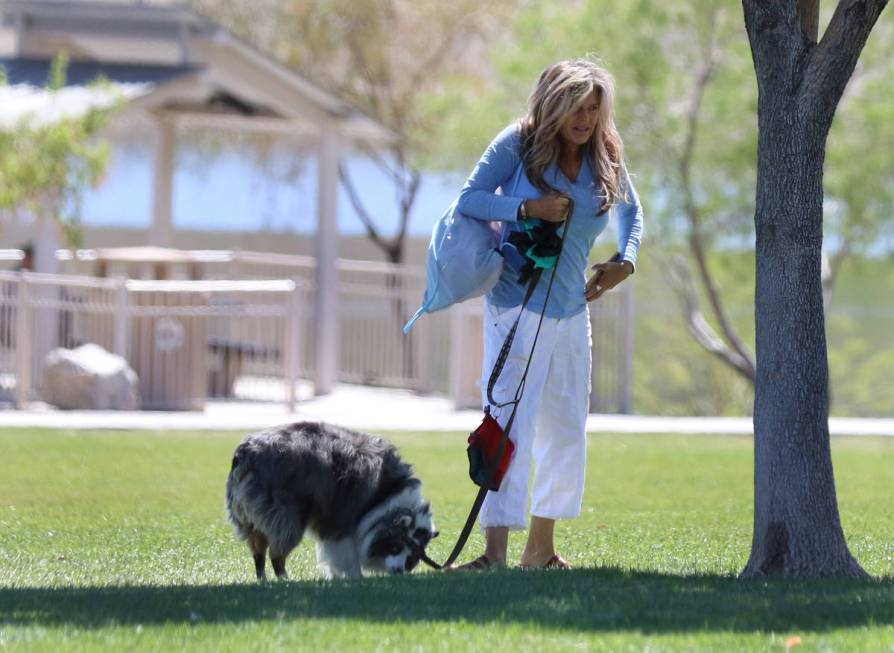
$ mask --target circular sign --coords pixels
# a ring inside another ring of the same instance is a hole
[[[166,352],[174,351],[183,345],[185,338],[185,331],[182,323],[178,320],[168,317],[157,319],[155,326],[155,336],[156,346],[159,351]]]

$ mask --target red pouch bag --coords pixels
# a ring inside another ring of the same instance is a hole
[[[469,437],[467,452],[469,460],[469,474],[472,481],[477,485],[483,487],[487,480],[486,476],[498,452],[504,431],[497,421],[488,413],[479,426]],[[508,469],[515,446],[512,441],[506,438],[501,455],[488,488],[493,491],[498,491],[503,478]]]

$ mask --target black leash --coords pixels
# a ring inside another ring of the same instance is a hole
[[[569,206],[555,265],[553,269],[544,299],[544,303],[527,362],[513,400],[500,404],[493,399],[493,390],[506,362],[523,313],[542,275],[543,268],[535,268],[531,274],[528,287],[520,310],[502,346],[489,379],[487,391],[488,405],[485,414],[489,414],[490,406],[501,407],[512,404],[513,408],[505,427],[496,452],[486,470],[485,479],[478,492],[457,541],[445,562],[440,565],[427,556],[423,547],[407,536],[406,543],[420,560],[434,569],[448,568],[460,555],[470,535],[502,457],[523,393],[525,383],[544,318],[550,294],[560,262],[566,236],[570,228],[574,206],[573,200],[569,197]]]

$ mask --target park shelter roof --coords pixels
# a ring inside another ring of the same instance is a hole
[[[336,289],[338,168],[340,159],[351,146],[384,147],[396,138],[391,130],[344,99],[250,45],[187,6],[151,4],[147,2],[83,2],[75,0],[0,0],[0,58],[4,58],[9,85],[1,91],[0,101],[9,121],[31,109],[44,119],[125,97],[124,116],[148,120],[154,131],[154,172],[152,245],[168,247],[173,244],[172,203],[178,132],[183,127],[251,132],[269,135],[298,135],[317,152],[316,314],[314,325],[317,345],[315,371],[317,392],[326,393],[333,384],[337,362],[337,332]],[[51,60],[62,52],[69,58],[67,85],[53,94],[38,87],[46,78]],[[89,84],[98,75],[109,80],[105,92]],[[45,243],[43,249],[55,251],[59,244]]]
[[[85,87],[98,78],[107,79],[130,99],[140,96],[134,109],[178,115],[178,123],[233,129],[319,134],[319,123],[326,122],[348,142],[359,141],[374,145],[391,141],[393,132],[350,103],[246,43],[217,24],[183,6],[117,2],[83,2],[68,0],[0,0],[0,59],[10,86],[45,87],[52,58],[63,51],[69,58],[66,88]],[[11,101],[28,96],[23,91],[14,97],[6,90],[4,99]],[[142,85],[138,94],[132,85]]]
[[[120,101],[125,102],[150,93],[159,79],[163,80],[183,73],[182,69],[176,72],[169,67],[141,66],[98,66],[93,63],[76,63],[70,66],[66,86],[53,90],[46,88],[52,62],[45,60],[15,59],[0,58],[0,67],[5,73],[6,85],[0,85],[0,128],[10,128],[19,121],[26,118],[40,124],[52,123],[64,118],[78,117],[89,110],[109,107]],[[98,79],[102,79],[105,83],[93,83]]]
[[[67,86],[86,86],[99,78],[106,79],[115,84],[149,86],[161,83],[194,71],[196,66],[105,62],[101,61],[85,61],[75,60],[67,65],[65,77]],[[7,80],[10,85],[21,84],[40,87],[47,85],[51,72],[51,62],[47,59],[21,58],[0,58],[0,65],[5,69]]]

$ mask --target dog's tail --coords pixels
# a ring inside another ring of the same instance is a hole
[[[231,463],[231,467],[229,475],[231,482],[236,482],[242,479],[248,471],[251,456],[251,452],[244,441],[235,449]]]
[[[251,529],[246,513],[246,489],[244,482],[250,471],[249,457],[240,445],[236,450],[232,459],[231,467],[226,484],[226,512],[228,518],[235,528],[238,537],[245,540]]]

